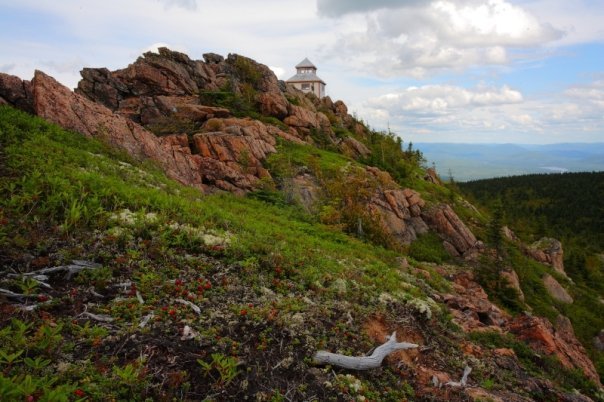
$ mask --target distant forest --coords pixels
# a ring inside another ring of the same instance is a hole
[[[535,174],[473,181],[457,184],[470,200],[488,207],[492,210],[499,209],[503,212],[504,222],[513,229],[518,236],[526,242],[531,242],[545,236],[558,238],[562,241],[565,249],[565,263],[569,272],[585,279],[585,268],[599,270],[601,257],[594,255],[604,252],[604,172],[587,172],[583,173],[548,174]]]

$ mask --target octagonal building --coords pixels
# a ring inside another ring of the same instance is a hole
[[[325,97],[325,83],[321,78],[316,75],[317,67],[307,58],[306,58],[296,65],[297,73],[286,81],[287,83],[291,84],[298,89],[306,93],[311,92],[320,98]]]

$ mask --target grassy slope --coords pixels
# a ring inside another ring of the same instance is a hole
[[[425,302],[427,294],[447,290],[447,283],[428,266],[430,279],[417,279],[400,267],[399,254],[345,235],[336,228],[322,225],[296,207],[225,194],[206,196],[168,180],[152,166],[142,165],[96,141],[92,141],[9,108],[0,107],[0,190],[7,195],[0,200],[0,288],[29,295],[26,305],[45,303],[30,313],[1,302],[0,400],[21,400],[32,395],[36,400],[113,399],[226,399],[255,394],[267,400],[314,398],[323,400],[361,396],[374,400],[402,400],[414,394],[412,376],[388,364],[381,370],[351,375],[338,371],[310,369],[309,359],[318,348],[356,355],[376,345],[363,328],[371,320],[382,322],[390,329],[403,325],[407,332],[429,340],[440,368],[451,373],[462,371],[464,358],[457,346],[463,338],[436,304]],[[68,264],[73,260],[95,261],[102,267],[69,277],[50,275],[51,290],[18,274],[46,267]],[[319,166],[328,171],[350,161],[335,154],[293,147],[289,158],[306,165],[310,154],[319,155]],[[485,363],[472,374],[475,379],[499,390],[508,388],[510,379]],[[417,243],[416,257],[430,255],[434,238]],[[180,340],[186,325],[195,331],[193,340]],[[176,299],[186,299],[202,308],[199,314]],[[85,313],[112,318],[111,323],[93,319]],[[456,202],[455,194],[439,190]],[[427,319],[426,306],[434,318]]]
[[[352,353],[370,348],[373,342],[361,333],[362,321],[372,315],[390,317],[408,308],[405,301],[424,296],[429,286],[402,272],[395,253],[363,242],[316,223],[293,207],[273,205],[227,194],[206,196],[167,180],[153,167],[141,165],[99,143],[73,134],[6,107],[0,108],[2,152],[1,205],[0,258],[4,264],[2,287],[50,302],[33,313],[9,312],[15,316],[10,322],[5,313],[0,334],[6,355],[0,382],[0,394],[5,398],[30,395],[72,395],[76,391],[95,398],[171,397],[187,391],[188,397],[260,392],[272,397],[288,390],[291,395],[337,396],[339,388],[317,388],[317,379],[308,379],[307,360],[317,348],[326,347]],[[88,260],[103,264],[101,269],[83,272],[66,281],[62,275],[51,277],[52,290],[40,288],[33,280],[8,279],[6,274],[65,264],[73,260]],[[375,380],[370,373],[363,381],[366,395],[380,396],[384,386],[400,384],[398,377],[392,373]],[[198,340],[187,343],[178,340],[184,324],[199,331]],[[79,315],[82,311],[113,316],[114,322],[106,325]],[[181,296],[203,307],[198,317],[189,307],[174,301]],[[383,292],[391,292],[399,302],[383,305],[375,301]],[[152,312],[151,324],[142,329],[137,324]],[[412,390],[392,392],[393,401]],[[185,360],[169,365],[165,360],[171,357]],[[123,292],[114,285],[131,281]],[[96,298],[88,291],[91,285],[102,298]],[[261,389],[270,374],[278,377]],[[161,357],[153,357],[153,350],[161,351]],[[137,302],[137,290],[145,303]],[[280,364],[283,368],[265,373]]]

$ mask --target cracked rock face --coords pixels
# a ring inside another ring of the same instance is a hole
[[[28,81],[23,81],[18,77],[6,74],[0,73],[0,104],[7,104],[23,110],[30,113],[34,112],[32,101],[32,92],[31,83]]]
[[[519,338],[525,341],[534,349],[542,353],[556,356],[564,367],[571,369],[577,368],[583,371],[586,376],[597,384],[600,384],[599,376],[593,364],[586,354],[586,350],[576,337],[570,319],[561,315],[557,317],[555,325],[553,325],[545,318],[526,315],[521,315],[514,319],[509,325],[509,330]]]
[[[30,106],[34,113],[65,128],[78,132],[89,137],[99,137],[139,159],[150,159],[156,162],[168,176],[184,184],[210,191],[215,188],[237,193],[252,190],[260,178],[270,175],[261,165],[260,160],[275,151],[275,137],[280,136],[284,138],[296,140],[293,136],[278,129],[250,119],[223,119],[219,133],[197,135],[191,142],[186,134],[174,134],[159,138],[139,124],[121,114],[115,112],[103,105],[71,91],[46,74],[37,71],[31,83],[5,75],[0,75],[3,86],[0,92],[2,99],[8,98],[13,106],[18,101]],[[20,92],[14,88],[31,88],[31,90]],[[191,144],[197,145],[191,150]]]
[[[564,255],[562,245],[560,241],[556,239],[545,237],[525,248],[525,253],[532,258],[541,263],[549,265],[562,275],[566,276],[563,259],[564,259]]]
[[[445,242],[446,248],[452,253],[456,252],[459,255],[464,255],[470,252],[478,246],[477,239],[467,226],[461,220],[449,205],[443,204],[426,211],[422,212],[422,216],[429,226],[439,233]]]

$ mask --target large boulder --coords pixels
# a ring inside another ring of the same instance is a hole
[[[504,270],[500,271],[500,275],[509,285],[511,287],[516,291],[520,300],[524,302],[525,300],[525,296],[521,288],[519,278],[515,270],[511,268]]]
[[[580,369],[586,376],[600,386],[600,379],[596,370],[592,362],[587,355],[584,347],[576,338],[571,322],[568,318],[560,315],[553,326],[547,319],[528,315],[520,315],[509,324],[509,330],[520,339],[526,341],[532,348],[540,353],[556,356],[564,367],[571,369]]]
[[[161,118],[168,117],[176,121],[197,122],[206,118],[217,117],[216,113],[207,112],[204,114],[194,110],[200,103],[199,92],[205,90],[214,91],[218,89],[216,72],[202,61],[194,61],[184,54],[161,47],[158,53],[148,52],[126,68],[112,72],[105,68],[86,68],[81,71],[82,79],[78,84],[76,92],[117,112],[136,122],[146,126],[163,122]],[[182,127],[177,127],[171,132],[183,131]],[[170,134],[169,130],[161,134]],[[224,115],[224,109],[219,113]]]
[[[562,275],[566,276],[563,259],[563,250],[561,242],[556,239],[545,237],[524,248],[526,254],[537,261],[549,265]]]
[[[563,303],[573,303],[573,299],[563,286],[552,276],[547,273],[543,278],[543,283],[547,291],[553,299]]]
[[[389,236],[393,238],[400,244],[408,244],[417,239],[417,236],[428,231],[428,227],[420,216],[421,212],[420,203],[423,207],[423,201],[417,192],[409,189],[378,189],[368,205],[368,209],[381,219],[382,226]]]
[[[33,113],[33,96],[30,82],[22,80],[18,77],[11,75],[0,73],[0,104],[7,104],[31,113]]]
[[[429,226],[435,230],[447,244],[454,248],[447,247],[450,251],[455,251],[460,255],[469,254],[470,251],[477,247],[478,243],[476,238],[469,228],[461,220],[448,204],[443,204],[421,212],[422,216]]]
[[[258,176],[270,176],[266,170],[262,168],[262,162],[268,154],[276,152],[275,146],[276,140],[269,132],[264,124],[256,120],[231,118],[222,120],[223,130],[194,134],[193,139],[198,153],[203,157],[212,158],[227,164],[232,168],[247,172],[259,172]]]
[[[338,149],[344,154],[355,159],[361,159],[366,158],[371,155],[371,150],[362,143],[355,139],[351,137],[347,137],[338,142]]]

